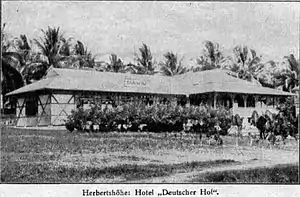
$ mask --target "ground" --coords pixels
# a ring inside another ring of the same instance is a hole
[[[150,183],[219,182],[286,182],[291,183],[298,182],[299,149],[297,140],[289,140],[286,145],[279,147],[267,148],[265,144],[261,146],[257,145],[250,147],[246,136],[239,141],[240,146],[236,148],[234,136],[223,136],[224,146],[209,145],[205,142],[201,145],[195,136],[188,134],[183,136],[177,135],[153,133],[118,133],[114,132],[93,134],[53,130],[41,130],[6,128],[2,127],[1,132],[1,182],[29,182],[92,183]]]

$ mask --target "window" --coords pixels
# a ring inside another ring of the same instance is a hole
[[[38,107],[37,98],[33,97],[28,97],[30,98],[26,98],[26,103],[25,110],[26,116],[34,116],[38,114]]]
[[[76,108],[78,108],[83,107],[84,103],[84,100],[77,96],[78,97],[75,97]]]
[[[184,95],[183,97],[179,97],[177,100],[177,104],[183,106],[185,106],[187,104],[188,100]]]
[[[247,98],[247,107],[255,107],[255,99],[253,95],[249,95]]]
[[[80,94],[82,95],[76,95],[75,98],[76,108],[84,107],[85,108],[89,108],[90,106],[91,105],[96,103],[100,100],[101,101],[101,99],[98,98],[100,97],[95,97],[97,96],[90,94],[92,95],[84,94],[86,95]]]
[[[245,107],[244,104],[244,100],[242,96],[240,95],[236,95],[235,98],[235,103],[238,103],[238,107]]]
[[[146,97],[145,102],[146,105],[151,105],[149,106],[153,105],[154,101],[153,102],[152,98]]]

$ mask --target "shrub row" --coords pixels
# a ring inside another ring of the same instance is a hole
[[[94,126],[97,125],[97,130],[104,132],[105,131],[111,131],[122,130],[123,127],[119,125],[130,125],[130,130],[135,131],[142,130],[141,125],[147,125],[143,128],[150,132],[164,132],[179,131],[183,130],[183,124],[190,120],[198,120],[202,122],[207,129],[212,128],[218,123],[225,133],[231,125],[231,119],[232,115],[230,111],[221,107],[214,109],[206,105],[198,106],[185,106],[185,107],[169,104],[157,104],[149,106],[142,104],[137,105],[135,104],[124,104],[115,108],[109,107],[103,107],[98,104],[94,104],[88,109],[79,108],[73,111],[66,122],[66,128],[71,131],[75,129],[80,131],[89,130],[93,130]]]

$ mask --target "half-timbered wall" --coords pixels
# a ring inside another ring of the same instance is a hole
[[[51,96],[49,95],[27,95],[17,99],[16,106],[16,126],[29,126],[27,127],[34,126],[43,126],[50,125],[51,115]],[[33,106],[29,106],[29,103],[33,104],[31,105]],[[36,109],[32,109],[33,107],[35,108],[36,106]],[[29,110],[31,111],[29,114]],[[30,113],[34,112],[34,114]]]
[[[16,108],[16,126],[26,126],[26,122],[25,109],[25,98],[19,98],[17,99]]]
[[[47,126],[51,124],[51,95],[49,94],[45,95],[39,95],[38,100],[38,126]]]
[[[64,125],[66,118],[67,120],[68,115],[70,115],[72,110],[76,108],[75,103],[74,95],[72,94],[52,94],[51,97],[51,125]]]

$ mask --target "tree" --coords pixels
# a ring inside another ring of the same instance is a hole
[[[110,57],[110,62],[107,67],[107,71],[110,72],[119,72],[124,73],[125,71],[125,66],[120,58],[118,58],[116,54],[111,54]]]
[[[287,91],[291,92],[294,87],[299,86],[300,68],[300,64],[299,60],[297,61],[293,54],[288,55],[290,56],[286,56],[284,57],[287,61],[289,69],[286,75],[285,87]]]
[[[274,60],[270,60],[264,63],[260,63],[256,66],[256,70],[252,74],[253,77],[258,80],[263,87],[276,88],[280,87],[281,81],[278,77],[278,80],[276,77],[280,71],[279,68],[278,63],[273,61]]]
[[[193,72],[208,70],[219,68],[221,68],[221,64],[224,59],[220,46],[217,42],[213,43],[212,41],[205,41],[204,44],[203,55],[202,55],[198,58],[197,59],[197,63],[200,67],[193,68]]]
[[[226,60],[227,61],[223,61],[223,65],[222,68],[225,69],[229,70],[236,73],[238,78],[252,82],[256,83],[260,85],[261,85],[258,80],[257,77],[259,72],[261,72],[264,67],[264,66],[261,62],[261,57],[258,57],[254,49],[250,49],[246,46],[241,45],[237,46],[233,49],[233,55],[230,57],[225,58]]]
[[[14,76],[18,72],[19,77],[16,77],[16,80],[21,81],[21,75],[22,77],[22,81],[18,87],[18,88],[26,84],[32,83],[31,82],[31,80],[35,78],[36,63],[40,58],[39,59],[39,54],[34,52],[32,49],[32,45],[30,40],[25,36],[27,35],[20,35],[20,37],[19,38],[15,38],[9,41],[5,38],[5,33],[3,33],[2,46],[2,58],[5,69],[6,70],[8,69],[11,73],[14,68]],[[6,81],[5,83],[6,85],[10,84],[10,82]],[[10,88],[11,91],[17,88]],[[13,68],[7,68],[8,66],[12,66]]]
[[[167,76],[171,76],[183,74],[187,72],[188,70],[187,68],[182,66],[182,60],[184,59],[178,60],[178,56],[172,52],[168,52],[164,54],[165,59],[166,60],[160,63],[161,68],[160,66],[161,73]]]
[[[299,63],[292,54],[290,56],[286,56],[284,57],[285,61],[281,62],[280,66],[279,63],[275,63],[274,61],[269,61],[265,64],[263,65],[265,66],[259,74],[258,76],[260,81],[261,81],[263,86],[271,87],[276,88],[280,87],[283,91],[286,91],[291,92],[293,88],[297,87],[297,85],[299,82]],[[264,71],[267,66],[268,65],[272,65],[273,69],[273,70]],[[268,74],[268,80],[264,80],[263,77],[267,78],[264,76]]]
[[[42,55],[46,58],[42,59],[42,57],[39,61],[40,64],[36,67],[37,71],[35,71],[40,73],[42,73],[41,74],[40,78],[44,76],[46,73],[47,69],[51,66],[55,67],[56,68],[60,68],[65,67],[66,63],[68,63],[68,58],[70,58],[70,45],[69,43],[70,39],[65,39],[61,33],[59,28],[55,28],[48,27],[47,31],[41,30],[44,34],[42,38],[40,38],[40,41],[36,39],[34,39],[35,43],[40,50]]]
[[[92,55],[91,51],[88,51],[87,47],[84,47],[84,45],[81,41],[77,41],[77,42],[73,50],[72,56],[70,59],[71,62],[69,63],[78,68],[94,68],[95,64],[95,56]]]
[[[7,100],[7,97],[5,97],[6,94],[16,89],[21,88],[24,84],[22,75],[10,64],[6,61],[3,61],[2,59],[1,78],[1,96],[2,98],[0,102],[2,102],[1,105],[1,106],[5,104]]]
[[[1,108],[6,103],[7,99],[5,96],[7,93],[19,88],[23,86],[24,84],[22,75],[19,72],[17,68],[19,64],[22,64],[22,59],[21,55],[16,52],[12,50],[13,46],[13,42],[9,39],[9,35],[5,32],[5,28],[6,24],[4,22],[1,32],[1,59],[2,63],[1,72]]]
[[[156,73],[155,69],[154,62],[151,52],[150,48],[145,44],[143,43],[141,47],[139,48],[140,56],[136,53],[135,54],[135,58],[138,64],[135,68],[137,74],[146,74],[151,75]]]
[[[32,41],[27,38],[26,35],[20,35],[20,38],[15,38],[14,41],[14,46],[16,50],[16,52],[20,55],[21,59],[21,61],[17,69],[23,77],[24,81],[24,84],[29,84],[36,80],[39,80],[43,74],[41,71],[47,69],[47,66],[45,62],[41,61],[43,58],[42,59],[42,54],[38,52],[32,50]]]
[[[237,66],[238,70],[236,71],[241,79],[246,79],[244,80],[252,81],[256,71],[257,71],[258,66],[259,67],[263,65],[259,65],[261,58],[257,56],[255,50],[251,49],[247,49],[249,48],[246,46],[236,46],[233,50],[233,52],[235,60],[235,64],[237,64]]]
[[[129,73],[127,72],[133,73],[135,72],[134,67],[135,66],[131,64],[125,65],[121,59],[115,54],[111,54],[109,58],[110,60],[110,62],[102,65],[98,70],[98,71],[107,72],[125,73]]]
[[[293,89],[298,86],[299,89],[300,85],[299,86],[300,79],[300,62],[299,60],[297,61],[293,54],[288,55],[290,56],[286,56],[284,57],[288,64],[288,70],[285,74],[281,74],[283,75],[287,78],[285,78],[284,90],[287,91],[291,92],[292,90]],[[299,129],[300,121],[300,117],[298,114],[298,132],[300,132],[300,127]],[[298,103],[300,103],[300,91],[298,91]]]

